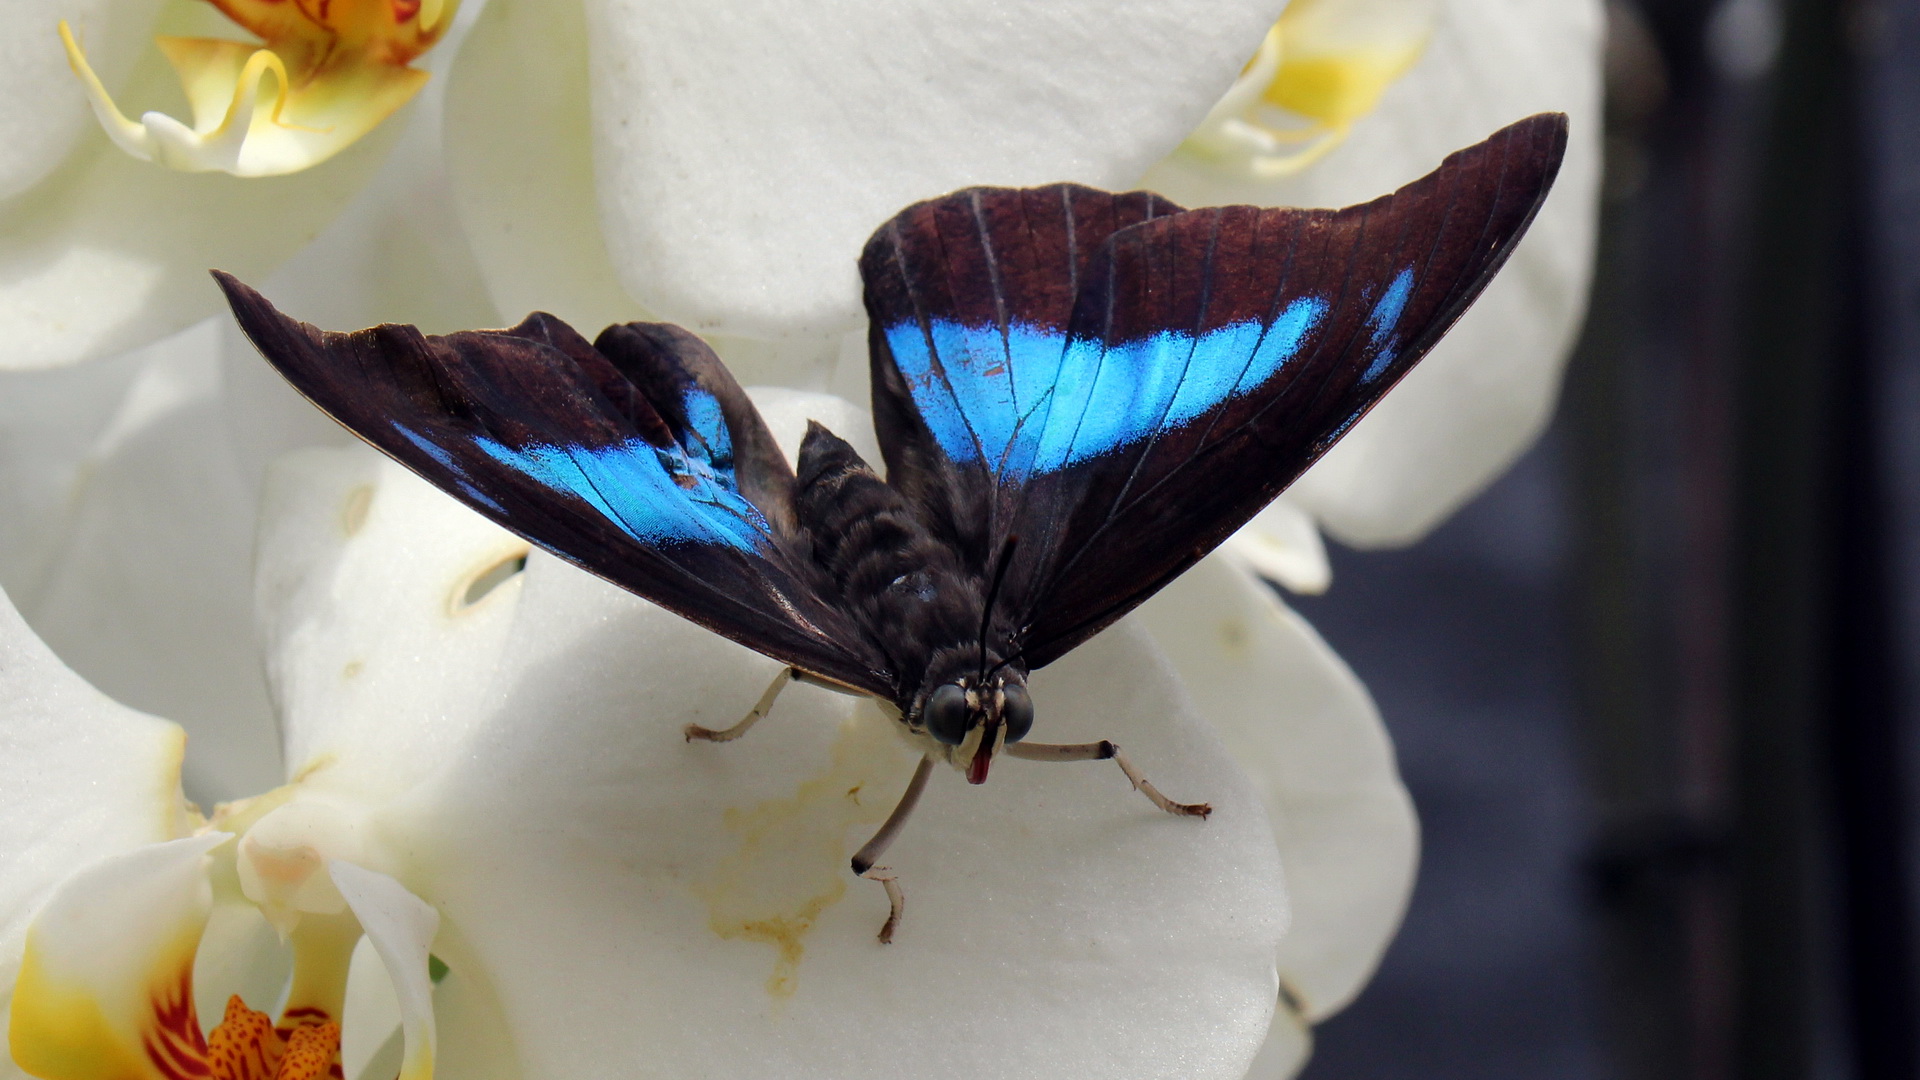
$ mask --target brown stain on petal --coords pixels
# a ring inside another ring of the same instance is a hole
[[[774,966],[764,986],[772,999],[790,999],[798,989],[798,968],[805,954],[805,940],[826,910],[844,898],[851,875],[847,861],[865,833],[848,836],[856,825],[879,825],[903,791],[913,762],[889,727],[891,721],[862,709],[842,723],[833,745],[831,762],[821,773],[801,783],[793,795],[725,811],[724,823],[739,843],[692,886],[695,894],[707,905],[710,930],[720,938],[771,945],[775,951]]]
[[[1236,617],[1222,620],[1219,624],[1218,632],[1221,644],[1229,658],[1237,660],[1243,659],[1248,651],[1251,637],[1248,625],[1242,620]]]
[[[367,520],[375,492],[375,485],[370,483],[360,485],[352,489],[345,499],[341,514],[341,526],[346,537],[351,538],[361,531]]]

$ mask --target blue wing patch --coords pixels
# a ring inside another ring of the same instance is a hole
[[[1411,295],[1414,282],[1412,267],[1407,267],[1399,272],[1367,317],[1366,324],[1370,331],[1370,345],[1379,352],[1360,379],[1364,383],[1369,383],[1380,377],[1392,363],[1398,352],[1397,348],[1389,345]]]
[[[1171,329],[1111,346],[1026,325],[969,327],[948,319],[933,319],[930,330],[911,320],[887,328],[889,347],[923,419],[946,454],[957,463],[984,462],[1002,478],[1018,481],[1075,464],[1177,429],[1229,400],[1251,394],[1280,373],[1323,320],[1330,306],[1320,297],[1306,297],[1290,302],[1270,325],[1247,319],[1200,334]],[[1408,288],[1401,288],[1399,304],[1404,307]]]
[[[718,401],[710,394],[690,389],[683,401],[689,425],[681,445],[658,447],[636,437],[611,445],[538,443],[514,447],[485,436],[472,436],[473,445],[489,458],[555,492],[570,495],[588,504],[605,520],[636,541],[661,548],[687,542],[713,544],[750,552],[763,550],[772,542],[766,518],[738,490],[731,439]],[[461,490],[491,507],[500,505],[473,485],[474,477],[445,449],[394,420],[396,430],[460,478]]]

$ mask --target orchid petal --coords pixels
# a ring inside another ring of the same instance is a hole
[[[566,251],[581,251],[581,278],[595,283],[590,323],[632,313],[607,291],[603,259],[639,307],[700,331],[765,338],[836,333],[857,325],[861,313],[854,259],[871,231],[906,204],[971,183],[1031,184],[1073,179],[1109,186],[1124,184],[1178,141],[1229,83],[1279,6],[1209,3],[1176,11],[1145,3],[1028,7],[1015,18],[980,0],[882,5],[729,5],[586,0],[585,30],[551,38],[547,5],[534,32],[508,35],[508,24],[527,18],[496,6],[494,51],[462,56],[460,67],[508,47],[543,50],[536,60],[475,68],[451,113],[452,160],[479,164],[489,176],[464,199],[490,279],[537,280],[532,273],[554,266],[570,281]],[[579,137],[578,83],[535,81],[584,44],[591,65],[591,138]],[[606,245],[542,243],[539,226],[590,239],[595,204]],[[543,253],[522,272],[488,255],[518,250]],[[577,147],[593,146],[594,179],[586,177]],[[557,155],[525,153],[564,140],[576,149]],[[540,167],[513,167],[502,147]]]
[[[222,172],[241,177],[280,176],[313,167],[358,141],[414,96],[427,83],[428,73],[404,66],[368,61],[343,63],[322,74],[289,70],[282,50],[219,38],[160,37],[155,42],[178,74],[193,111],[192,127],[164,113],[146,112],[138,123],[125,117],[99,79],[67,24],[59,27],[70,64],[84,86],[97,119],[117,147],[135,158],[183,172]]]
[[[1168,791],[1204,791],[1217,810],[1205,824],[1160,816],[1104,769],[1007,761],[992,777],[991,799],[942,773],[889,861],[908,883],[909,922],[889,949],[872,942],[886,902],[844,869],[853,845],[889,811],[914,763],[882,717],[838,695],[803,685],[785,691],[774,716],[739,746],[690,745],[678,734],[682,724],[732,722],[777,670],[777,665],[536,551],[530,559],[498,683],[503,703],[439,777],[385,816],[396,845],[421,854],[414,886],[437,902],[465,938],[455,968],[497,992],[515,1049],[528,1071],[567,1073],[643,1048],[662,1070],[724,1074],[776,1059],[788,1075],[892,1075],[899,1054],[932,1055],[993,1076],[1126,1075],[1176,1068],[1186,1076],[1240,1076],[1268,1025],[1275,994],[1270,960],[1285,908],[1266,817],[1183,705],[1165,667],[1137,630],[1116,629],[1034,679],[1047,738],[1119,737]],[[812,394],[755,392],[778,438],[790,442],[809,411],[856,439],[867,425],[854,407]],[[988,1037],[1045,1022],[1045,1039]],[[580,956],[564,973],[535,957]]]
[[[494,305],[511,320],[536,309],[551,312],[586,333],[612,323],[648,317],[620,286],[603,237],[593,181],[592,119],[589,113],[585,17],[577,2],[546,3],[529,0],[489,0],[448,76],[446,137],[447,166],[458,211]]]
[[[1341,1009],[1367,980],[1403,916],[1417,861],[1417,822],[1409,796],[1399,780],[1391,746],[1376,709],[1360,682],[1304,621],[1281,604],[1271,589],[1227,562],[1205,559],[1140,609],[1138,617],[1179,670],[1199,712],[1211,719],[1236,759],[1253,777],[1273,823],[1293,905],[1294,921],[1279,951],[1280,979],[1303,1019],[1316,1022]]]
[[[1599,0],[1445,0],[1423,59],[1384,94],[1375,112],[1353,124],[1347,140],[1307,171],[1274,182],[1237,181],[1186,158],[1167,159],[1147,174],[1142,184],[1185,204],[1252,203],[1264,205],[1343,206],[1382,195],[1436,167],[1444,156],[1531,112],[1560,109],[1572,117],[1571,143],[1552,193],[1505,268],[1438,346],[1288,493],[1338,539],[1361,546],[1404,544],[1420,537],[1499,474],[1535,439],[1549,418],[1564,361],[1583,314],[1595,235],[1601,126],[1600,57],[1604,28]]]
[[[1276,1010],[1274,1021],[1267,1038],[1249,1069],[1245,1080],[1290,1080],[1298,1074],[1311,1054],[1313,1046],[1312,1031],[1308,1024],[1290,1010],[1283,1000],[1281,1008]]]
[[[332,879],[379,956],[392,983],[400,1010],[406,1049],[398,1080],[430,1080],[434,1070],[435,1024],[429,966],[430,951],[439,923],[438,913],[389,876],[336,859],[328,864]]]
[[[0,592],[0,998],[10,989],[28,924],[63,879],[87,862],[183,835],[191,826],[191,816],[180,795],[180,767],[186,739],[177,726],[118,705],[73,674],[29,629],[4,594]]]
[[[186,766],[187,789],[199,799],[223,799],[262,791],[280,782],[279,756],[251,624],[249,588],[253,500],[239,476],[220,416],[217,332],[207,324],[144,350],[142,370],[84,466],[50,564],[22,591],[21,609],[52,648],[89,681],[122,702],[178,720],[195,739]]]
[[[195,959],[193,980],[196,1014],[207,1019],[222,1017],[232,996],[266,1005],[278,1001],[288,986],[294,961],[293,950],[255,906],[236,894],[224,872],[227,861],[216,853],[214,904]]]
[[[125,398],[129,386],[142,370],[143,356],[130,354],[99,363],[37,372],[0,371],[0,582],[18,598],[30,596],[58,551],[59,536],[80,484],[86,459]]]
[[[444,1075],[469,1080],[522,1080],[522,1072],[506,1019],[489,987],[463,966],[466,955],[456,927],[446,921],[439,936],[436,955],[443,953],[455,960],[433,989],[436,1028],[450,1035],[436,1047],[436,1065]]]
[[[970,788],[949,772],[936,777],[906,835],[887,856],[909,892],[907,923],[890,948],[872,940],[886,907],[877,887],[851,879],[844,860],[897,799],[914,762],[882,717],[804,684],[785,691],[775,715],[740,745],[687,744],[679,726],[736,719],[778,666],[538,552],[529,563],[497,717],[394,827],[407,829],[424,860],[420,886],[466,934],[475,960],[497,989],[529,1072],[573,1075],[642,1051],[660,1073],[736,1076],[778,1061],[783,1076],[894,1076],[903,1057],[944,1061],[972,1075],[1097,1078],[1175,1072],[1191,1078],[1240,1077],[1267,1027],[1274,994],[1271,957],[1285,915],[1266,815],[1206,729],[1189,714],[1159,657],[1138,632],[1111,632],[1034,678],[1046,738],[1118,737],[1167,791],[1204,793],[1216,809],[1210,821],[1175,820],[1152,809],[1106,766],[1005,762],[985,788]]]
[[[401,1015],[394,984],[371,941],[362,936],[351,958],[342,1014],[341,1064],[344,1076],[369,1080],[376,1076],[389,1077],[397,1074],[402,1056]],[[370,1071],[370,1065],[378,1062],[378,1071]]]
[[[442,95],[432,88],[416,103],[401,138],[378,173],[322,235],[258,286],[280,306],[316,326],[357,327],[393,322],[414,324],[427,333],[447,333],[503,321],[486,298],[479,274],[452,206],[440,149]],[[356,444],[351,434],[301,396],[241,332],[236,322],[224,314],[215,319],[221,328],[221,404],[245,490],[260,491],[268,463],[292,450],[312,446]],[[239,525],[247,536],[253,534],[252,512]]]
[[[411,107],[400,136],[377,173],[316,239],[265,280],[253,283],[283,308],[316,325],[345,328],[396,322],[416,325],[428,334],[440,334],[500,324],[500,312],[485,299],[485,289],[455,208],[442,146],[446,96],[437,84]],[[239,338],[248,365],[284,383],[245,338]],[[308,403],[307,412],[323,416]]]
[[[0,40],[0,200],[26,190],[58,166],[94,125],[83,96],[75,92],[64,51],[53,29],[64,20],[88,41],[107,85],[122,84],[136,60],[150,45],[151,28],[162,6],[160,0],[7,0],[0,4],[0,24],[9,30]]]
[[[266,635],[270,677],[285,733],[287,774],[310,788],[381,798],[405,788],[457,749],[480,717],[520,593],[517,569],[528,543],[492,524],[389,459],[365,447],[300,450],[274,464],[263,499],[256,594]]]
[[[214,313],[221,301],[205,270],[214,265],[257,280],[310,240],[372,175],[398,129],[390,123],[324,164],[291,176],[249,180],[163,171],[124,155],[104,138],[88,138],[51,173],[0,206],[0,321],[10,330],[6,349],[0,352],[0,368],[17,370],[56,366],[134,349]],[[135,67],[130,94],[145,98],[170,76],[157,50]]]
[[[1221,550],[1224,556],[1239,562],[1255,573],[1278,583],[1296,594],[1317,594],[1324,592],[1331,584],[1331,569],[1320,533],[1313,519],[1284,495],[1272,503],[1238,531]]]
[[[865,409],[843,398],[827,394],[780,387],[750,387],[748,394],[767,425],[777,444],[790,461],[797,461],[800,446],[811,422],[817,422],[850,444],[864,460],[878,467],[882,460],[870,415]]]
[[[104,858],[67,878],[49,897],[30,927],[11,1001],[9,1039],[13,1059],[26,1071],[45,1080],[168,1079],[168,1064],[205,1057],[205,1044],[192,1001],[191,979],[194,957],[212,905],[207,853],[230,838],[230,834],[214,833],[145,846]]]

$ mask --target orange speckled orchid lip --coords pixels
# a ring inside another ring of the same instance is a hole
[[[91,68],[66,23],[59,25],[71,66],[84,85],[97,118],[114,142],[131,155],[183,171],[222,171],[241,176],[281,175],[316,165],[356,142],[414,96],[427,80],[427,73],[407,66],[441,39],[450,23],[458,0],[210,0],[224,15],[261,38],[263,45],[209,38],[156,38],[187,92],[194,119],[192,128],[164,114],[149,111],[136,122],[125,117]]]
[[[442,2],[427,3],[422,0],[208,0],[233,22],[262,38],[296,73],[305,72],[310,79],[340,64],[371,63],[403,67],[437,43],[446,28],[446,5]]]
[[[101,859],[64,879],[29,925],[11,998],[6,1042],[14,1062],[25,1072],[42,1080],[319,1080],[340,1077],[341,1016],[353,953],[361,940],[372,940],[400,1000],[406,1052],[400,1073],[409,1080],[431,1080],[433,1039],[428,944],[438,926],[437,913],[387,876],[334,859],[321,870],[353,899],[339,911],[305,910],[283,924],[294,959],[278,1024],[233,995],[219,1024],[204,1037],[194,1002],[193,972],[213,909],[213,849],[228,847],[218,858],[245,858],[233,832],[216,831],[147,845]],[[241,839],[267,828],[285,842],[288,831],[314,827],[313,815],[291,814],[284,803],[252,823]],[[315,900],[312,894],[289,894],[278,900]],[[388,957],[404,957],[399,967],[386,964]]]
[[[222,1020],[203,1038],[192,1001],[190,977],[183,977],[175,988],[153,1002],[153,1027],[144,1040],[145,1054],[157,1073],[166,1080],[315,1080],[342,1075],[339,1059],[340,1026],[322,1010],[309,1007],[288,1009],[277,1027],[266,1014],[249,1009],[237,994],[230,997]]]

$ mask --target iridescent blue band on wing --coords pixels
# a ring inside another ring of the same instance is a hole
[[[1362,383],[1369,383],[1380,377],[1390,366],[1399,351],[1389,343],[1404,312],[1414,284],[1413,268],[1407,267],[1398,273],[1367,317],[1366,324],[1370,331],[1370,344],[1378,353],[1361,377]]]
[[[641,542],[662,546],[688,542],[712,543],[745,551],[759,550],[767,541],[768,524],[758,510],[738,492],[731,468],[730,446],[721,423],[719,437],[706,442],[711,450],[717,443],[728,451],[721,469],[705,458],[633,439],[609,446],[534,444],[516,448],[483,436],[474,436],[473,445],[489,457],[553,491],[578,498],[627,535]],[[396,421],[394,426],[408,439],[451,470],[464,475],[452,454]],[[475,489],[467,493],[490,505],[499,505]]]
[[[886,338],[922,417],[943,450],[957,463],[985,462],[1003,477],[1017,480],[1067,467],[1182,427],[1229,400],[1251,394],[1279,374],[1323,320],[1329,307],[1323,298],[1296,298],[1268,325],[1249,319],[1196,335],[1172,329],[1111,346],[1021,324],[1007,328],[965,326],[951,320],[934,320],[928,333],[916,322],[904,321],[887,328]]]

